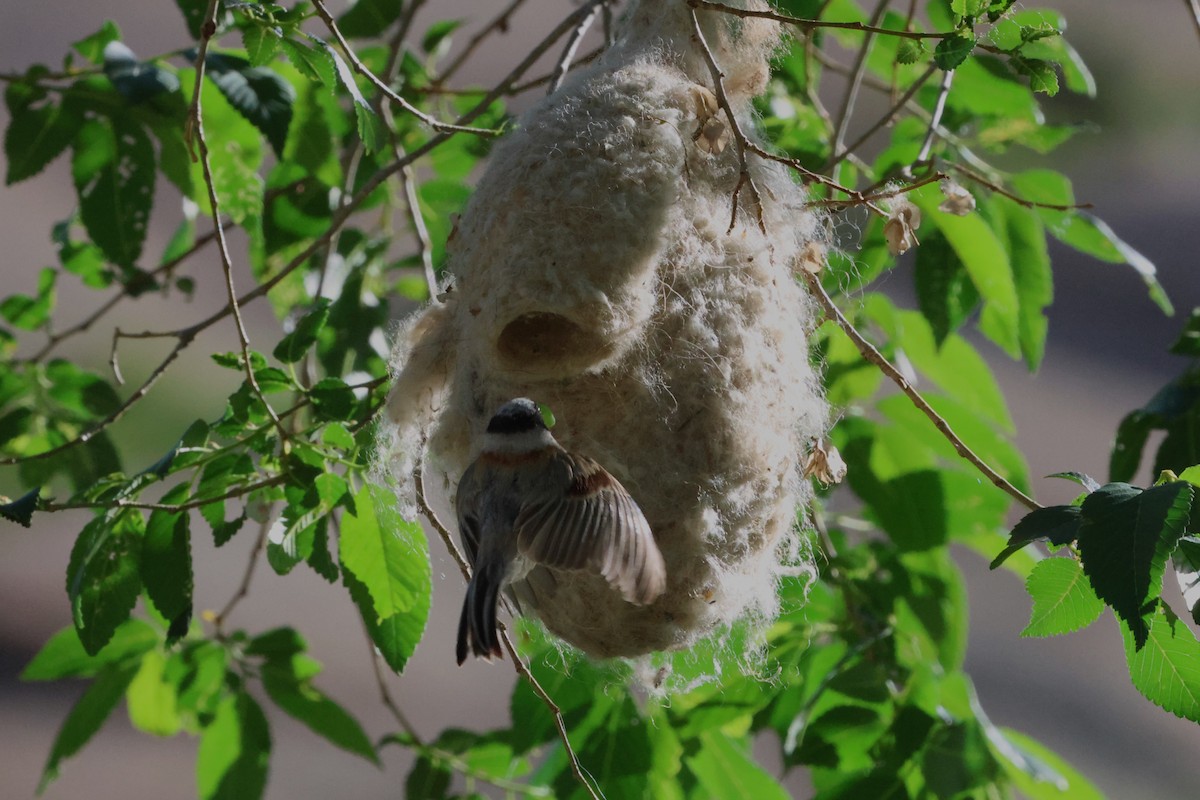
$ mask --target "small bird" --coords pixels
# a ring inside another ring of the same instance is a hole
[[[640,606],[654,602],[665,589],[666,577],[663,559],[647,520],[627,490],[595,460],[566,451],[551,435],[535,402],[520,397],[504,404],[489,421],[478,458],[465,470],[457,490],[456,510],[462,541],[473,570],[464,601],[457,639],[457,663],[462,665],[469,650],[485,658],[502,655],[496,621],[499,591],[525,577],[537,564],[563,571],[587,571],[604,576],[626,601]]]

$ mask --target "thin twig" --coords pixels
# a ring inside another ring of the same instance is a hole
[[[466,46],[451,62],[437,79],[437,84],[442,84],[449,80],[466,62],[485,39],[496,32],[507,33],[510,17],[519,7],[524,4],[525,0],[512,0],[509,5],[487,24],[470,38]]]
[[[919,165],[927,163],[929,158],[937,131],[940,126],[947,99],[952,83],[954,75],[954,70],[946,70],[943,75],[935,105],[931,115],[925,137],[914,164]]]
[[[350,47],[322,0],[313,0],[313,4],[318,14],[336,40],[354,69],[371,83],[391,101],[435,130],[446,133],[461,132],[484,136],[494,136],[499,134],[498,130],[471,127],[443,122],[423,112],[396,92],[362,63],[353,48]]]
[[[949,162],[948,166],[968,179],[981,185],[1029,209],[1040,208],[1063,211],[1079,210],[1095,208],[1093,203],[1069,204],[1051,204],[1028,200],[1013,193],[1000,185],[961,165]]]
[[[934,73],[937,69],[936,64],[931,64],[899,98],[874,124],[865,131],[851,144],[846,146],[845,149],[833,156],[828,164],[827,169],[835,166],[850,155],[855,152],[878,131],[893,121],[895,117],[905,106],[908,102]]]
[[[835,322],[848,336],[866,360],[878,368],[901,389],[914,405],[926,415],[947,440],[951,443],[958,454],[972,464],[996,486],[1030,509],[1035,510],[1042,507],[1036,501],[1026,495],[988,465],[961,440],[946,421],[928,403],[895,366],[890,363],[879,351],[858,332],[828,295],[820,281],[819,276],[807,270],[797,270],[804,278],[812,295],[822,306],[828,318]]]
[[[409,220],[419,245],[423,272],[430,296],[430,302],[436,305],[442,303],[438,298],[439,291],[432,256],[432,242],[419,203],[413,171],[410,166],[400,171],[400,176],[405,196]],[[403,157],[403,150],[396,143],[396,157]]]
[[[40,510],[50,512],[94,508],[98,509],[121,508],[162,511],[176,513],[185,512],[202,506],[221,501],[238,498],[259,490],[282,484],[287,481],[287,476],[277,475],[232,489],[220,495],[196,499],[181,504],[168,504],[125,500],[121,498],[102,501],[94,501],[75,503],[69,502],[65,503],[45,502]]]
[[[831,153],[838,154],[844,150],[844,140],[866,69],[866,62],[877,31],[866,31],[862,44],[857,53],[851,75],[851,79],[836,121],[834,138]],[[869,28],[876,26],[884,14],[891,0],[880,0],[872,15]],[[833,166],[832,161],[826,168]]]
[[[551,74],[551,78],[547,94],[553,94],[562,84],[583,38],[595,19],[601,7],[607,8],[607,4],[602,2],[601,6],[594,7],[588,15],[582,19],[569,36],[563,52]]]
[[[553,716],[558,734],[569,760],[574,776],[593,800],[600,800],[600,796],[593,787],[585,773],[570,742],[566,725],[559,708],[533,675],[519,654],[508,633],[507,626],[497,621],[501,639],[512,660],[515,669],[529,684],[535,695],[539,697]],[[465,580],[470,581],[472,569],[457,547],[449,530],[440,520],[429,504],[425,494],[420,459],[413,472],[414,490],[419,509],[439,535],[459,567]],[[417,451],[424,456],[424,443]]]
[[[948,176],[940,172],[934,171],[911,183],[884,191],[869,190],[858,199],[850,201],[842,200],[825,200],[811,201],[805,206],[827,208],[836,212],[857,205],[865,205],[881,214],[884,213],[873,204],[877,201],[888,199],[908,193],[934,182],[944,179]]]
[[[213,619],[212,623],[218,639],[223,636],[223,624],[235,608],[248,594],[260,553],[264,547],[271,523],[269,514],[260,525],[259,532],[241,581],[237,589],[222,609]]]
[[[220,204],[210,163],[208,146],[204,128],[202,104],[202,92],[197,89],[194,93],[189,116],[189,130],[198,144],[199,158],[209,201],[218,250],[225,280],[229,304],[239,339],[247,381],[277,428],[283,442],[288,441],[289,435],[258,383],[251,361],[248,334],[240,312],[233,275],[233,266],[221,216]],[[212,34],[216,29],[216,19],[219,0],[209,0],[195,62],[195,79],[197,87],[203,82],[207,50]]]
[[[918,40],[929,39],[943,39],[958,35],[958,31],[938,32],[918,32],[877,27],[877,19],[870,24],[854,22],[839,22],[800,18],[765,10],[739,8],[707,0],[686,0],[691,7],[721,12],[744,18],[761,18],[801,27],[807,32],[812,29],[824,28],[848,30],[873,34],[882,34],[902,38]]]
[[[726,114],[738,152],[739,170],[738,182],[733,190],[731,216],[727,232],[733,230],[737,221],[740,191],[747,186],[756,205],[758,227],[765,232],[761,195],[750,174],[746,153],[749,148],[749,143],[736,118],[724,85],[724,75],[705,37],[695,8],[691,8],[689,12],[692,20],[693,36],[703,54],[714,84],[714,92],[721,110]]]
[[[373,193],[378,187],[392,176],[447,141],[455,133],[443,132],[432,137],[405,157],[380,169],[364,183],[349,201],[335,210],[325,231],[314,239],[273,276],[238,298],[240,307],[266,295],[328,243],[346,221]],[[1,466],[48,458],[85,443],[122,417],[137,401],[141,399],[196,336],[232,313],[232,306],[228,301],[225,306],[191,326],[176,331],[143,335],[172,336],[178,339],[176,346],[155,369],[143,384],[117,409],[90,429],[64,444],[38,454],[0,459]],[[456,124],[465,125],[482,114],[542,57],[556,41],[571,30],[600,0],[590,0],[569,15],[538,44],[527,53],[524,59],[479,102],[457,120]]]

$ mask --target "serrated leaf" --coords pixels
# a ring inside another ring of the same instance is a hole
[[[228,54],[209,53],[206,58],[206,73],[235,110],[264,134],[277,156],[282,158],[296,94],[292,85],[277,73],[267,68],[254,66],[244,59]]]
[[[1186,531],[1193,497],[1192,486],[1183,482],[1173,482],[1142,490],[1123,483],[1108,484],[1087,497],[1079,508],[1084,519],[1079,529],[1078,546],[1084,570],[1096,592],[1128,626],[1139,649],[1146,641],[1149,629],[1143,616],[1148,606],[1161,594],[1163,573],[1168,556]]]
[[[337,20],[339,28],[345,36],[353,38],[372,38],[380,36],[390,25],[398,19],[403,4],[401,0],[359,0]]]
[[[339,705],[314,687],[306,678],[297,674],[290,659],[278,659],[269,661],[263,666],[261,675],[264,687],[271,698],[281,709],[316,733],[342,749],[360,756],[377,765],[380,763],[375,749],[359,723]]]
[[[81,217],[91,239],[112,262],[131,270],[141,254],[153,201],[156,172],[153,146],[145,130],[132,121],[118,118],[111,121],[111,131],[99,123],[84,126],[76,140],[73,170]],[[106,143],[100,142],[100,150],[81,149],[81,142],[86,142],[87,137],[110,137],[112,150],[108,152]]]
[[[50,102],[40,106],[28,106],[17,110],[10,107],[11,119],[4,138],[4,148],[7,161],[6,184],[11,185],[37,175],[63,152],[76,136],[82,124],[82,117],[71,104]]]
[[[32,515],[36,511],[40,498],[40,488],[31,491],[12,501],[0,504],[0,516],[28,528],[31,524]]]
[[[211,722],[205,727],[200,740],[196,761],[197,792],[201,800],[256,800],[262,796],[266,783],[271,744],[269,726],[260,706],[245,692],[228,695],[221,701]]]
[[[907,65],[916,63],[925,57],[927,53],[927,48],[921,40],[905,39],[899,45],[897,49],[896,60],[899,64]]]
[[[178,639],[186,633],[192,614],[193,579],[190,534],[190,516],[188,512],[172,512],[156,509],[150,515],[146,528],[140,567],[142,580],[150,600],[158,611],[169,623],[168,641]],[[187,495],[188,484],[183,484],[163,499],[167,503],[177,502]]]
[[[41,777],[37,791],[40,795],[50,783],[57,778],[61,762],[79,751],[101,727],[121,699],[137,670],[136,661],[105,666],[74,706],[60,727]]]
[[[289,60],[301,74],[310,80],[315,81],[330,89],[335,88],[337,81],[336,69],[326,50],[322,47],[311,47],[305,43],[290,39],[283,39],[281,45]]]
[[[94,656],[109,642],[118,627],[127,620],[141,589],[139,570],[143,522],[140,515],[124,513],[113,518],[98,517],[86,525],[73,546],[67,572],[66,589],[71,602],[74,624],[85,651]]]
[[[143,656],[139,669],[126,690],[126,698],[130,722],[139,730],[156,736],[173,736],[182,729],[182,721],[178,713],[176,687],[165,675],[166,657],[160,652],[152,649]]]
[[[1057,94],[1059,89],[1058,76],[1052,64],[1045,60],[1013,56],[1009,61],[1018,74],[1028,77],[1031,90],[1053,96]]]
[[[330,300],[326,298],[318,298],[311,309],[304,314],[296,324],[294,329],[280,340],[273,352],[275,357],[285,363],[293,363],[301,359],[315,342],[329,315]]]
[[[1022,355],[1031,372],[1037,370],[1043,358],[1048,325],[1045,310],[1053,300],[1053,282],[1044,226],[1033,211],[1012,203],[996,200],[992,208],[1002,208],[1004,234],[1006,238],[1018,301],[1018,339]]]
[[[1166,607],[1159,605],[1150,616],[1145,639],[1141,645],[1130,632],[1124,631],[1126,657],[1133,685],[1150,701],[1177,716],[1200,723],[1200,646],[1191,630]]]
[[[422,636],[428,615],[431,590],[431,570],[426,539],[419,525],[402,519],[394,508],[394,500],[382,489],[368,485],[354,496],[355,514],[345,513],[342,518],[339,552],[343,578],[373,638],[390,667],[397,672],[401,671]]]
[[[997,568],[1011,555],[1033,541],[1045,539],[1057,545],[1069,544],[1077,538],[1082,521],[1082,514],[1078,506],[1054,506],[1034,510],[1021,519],[1011,532],[1008,545],[990,564],[991,569]]]
[[[21,680],[46,681],[77,677],[91,677],[107,666],[138,658],[157,644],[159,640],[158,635],[150,625],[140,619],[131,619],[119,625],[107,645],[93,656],[85,651],[74,627],[63,628],[51,638],[34,657],[21,673]]]
[[[939,69],[946,71],[952,71],[958,67],[964,62],[974,49],[977,41],[975,36],[971,32],[961,31],[956,35],[944,38],[936,45],[934,52],[934,60]]]
[[[1079,564],[1072,558],[1046,558],[1036,565],[1026,581],[1026,588],[1034,602],[1030,623],[1020,634],[1024,637],[1042,637],[1063,634],[1087,627],[1099,617],[1105,606],[1092,589]]]
[[[281,34],[277,28],[271,26],[250,24],[242,30],[243,41],[250,63],[257,68],[263,66],[271,61],[280,48]]]

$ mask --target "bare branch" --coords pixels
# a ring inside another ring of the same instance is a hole
[[[510,19],[513,14],[526,0],[511,0],[508,6],[480,30],[472,36],[465,47],[451,62],[437,79],[437,84],[442,84],[449,80],[466,62],[485,39],[497,32],[506,33],[508,29]]]
[[[1041,507],[1039,503],[1023,493],[988,465],[957,436],[950,426],[928,403],[895,366],[890,363],[874,346],[863,337],[832,300],[821,284],[819,276],[807,270],[801,269],[797,272],[803,276],[813,297],[820,303],[828,318],[836,323],[852,341],[865,359],[878,368],[901,389],[914,405],[928,417],[961,457],[967,460],[996,486],[1033,511]]]
[[[338,43],[355,71],[372,83],[376,88],[391,101],[435,130],[448,133],[461,132],[484,136],[498,135],[499,131],[442,122],[418,109],[397,93],[385,82],[368,69],[349,45],[322,0],[313,0],[314,8]]]
[[[739,168],[739,178],[733,193],[731,215],[728,231],[732,231],[736,224],[741,190],[747,185],[757,208],[757,220],[759,228],[765,232],[765,227],[760,193],[749,172],[746,153],[749,148],[749,143],[736,118],[724,86],[724,73],[716,61],[703,33],[696,11],[693,7],[690,11],[693,28],[693,36],[700,47],[714,83],[714,91],[719,106],[727,116],[738,152]]]
[[[831,168],[855,152],[879,130],[892,122],[896,116],[934,73],[937,69],[936,65],[931,64],[922,75],[917,78],[913,83],[880,118],[851,144],[846,146],[845,149],[833,156],[827,166]]]
[[[219,200],[216,190],[203,123],[202,92],[198,88],[194,93],[189,115],[189,131],[193,134],[199,150],[199,159],[205,182],[218,249],[226,285],[228,300],[238,335],[247,381],[279,431],[282,441],[286,442],[290,436],[271,405],[267,400],[259,385],[251,363],[248,334],[240,312],[234,283],[232,259],[225,235]],[[197,88],[204,79],[206,54],[212,33],[216,28],[218,0],[210,0],[206,14],[195,64]],[[114,336],[114,354],[116,340]]]
[[[800,18],[765,10],[738,8],[721,3],[704,0],[687,0],[689,5],[696,8],[722,12],[743,18],[761,18],[801,27],[807,33],[813,29],[822,28],[848,30],[874,34],[880,34],[915,40],[932,39],[941,39],[956,36],[957,31],[941,32],[918,32],[877,27],[877,20],[865,25],[857,22],[838,22]]]
[[[866,62],[877,31],[871,30],[866,33],[857,54],[852,71],[851,79],[835,124],[835,132],[831,152],[837,154],[843,151],[844,140],[866,69]],[[891,0],[880,0],[872,15],[870,27],[877,26]],[[834,161],[826,166],[832,168]]]
[[[1041,208],[1064,211],[1081,210],[1094,208],[1094,204],[1090,203],[1071,204],[1067,205],[1042,203],[1028,200],[1019,196],[972,170],[959,164],[951,163],[946,165],[970,180],[977,183],[1027,208]]]
[[[949,91],[953,80],[954,70],[946,70],[943,75],[939,88],[939,93],[929,121],[927,132],[919,152],[913,164],[920,165],[928,161],[934,140],[940,125]]]
[[[595,19],[601,7],[607,8],[607,4],[602,2],[601,6],[594,7],[588,15],[582,19],[571,33],[561,56],[552,72],[547,94],[552,94],[560,87],[568,71],[583,38]]]

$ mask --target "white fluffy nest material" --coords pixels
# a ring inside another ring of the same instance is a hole
[[[625,604],[600,576],[535,569],[528,579],[540,598],[533,610],[551,632],[596,658],[623,657],[686,647],[747,614],[769,619],[776,612],[776,582],[780,572],[807,566],[794,533],[797,507],[809,497],[796,465],[811,440],[825,433],[828,413],[807,350],[815,312],[791,274],[800,250],[818,235],[815,215],[804,208],[805,195],[783,168],[750,155],[748,167],[762,197],[763,233],[752,196],[743,188],[736,227],[728,231],[740,167],[735,143],[725,144],[707,62],[694,38],[690,9],[683,0],[635,0],[615,46],[522,116],[519,129],[498,145],[448,247],[453,289],[442,304],[429,306],[406,325],[395,347],[396,382],[389,400],[391,450],[383,455],[411,511],[411,471],[422,437],[428,435],[431,473],[442,473],[451,495],[491,414],[511,397],[528,396],[548,405],[559,420],[553,434],[568,449],[596,458],[628,488],[651,524],[669,574],[667,592],[649,607]],[[779,39],[775,23],[699,10],[704,35],[724,71],[728,97],[743,130],[752,135],[751,99],[767,86],[767,57]]]

